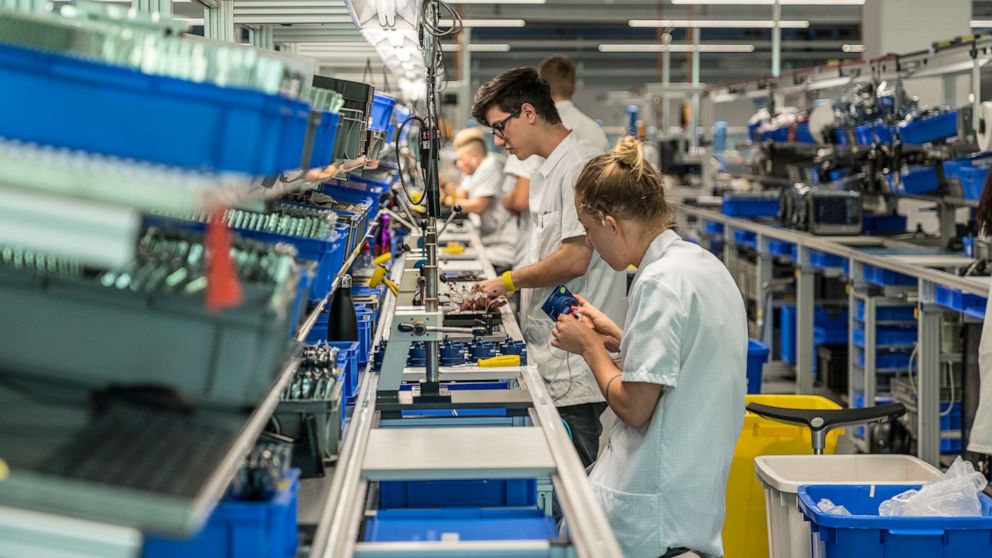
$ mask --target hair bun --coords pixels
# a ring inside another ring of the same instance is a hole
[[[612,151],[612,155],[615,160],[632,169],[639,180],[645,171],[645,163],[642,143],[633,137],[628,135],[620,138]]]

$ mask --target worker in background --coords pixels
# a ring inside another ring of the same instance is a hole
[[[574,63],[568,58],[563,56],[553,56],[544,60],[538,67],[538,72],[541,78],[548,82],[556,108],[565,127],[575,132],[577,137],[594,145],[604,152],[610,148],[608,140],[604,131],[598,124],[578,109],[572,101],[576,87],[576,72]]]
[[[540,169],[543,159],[537,156],[532,156],[524,161],[520,159],[514,154],[510,154],[504,166],[504,189],[503,206],[517,218],[518,237],[517,244],[517,252],[514,262],[514,267],[522,267],[527,249],[527,237],[529,230],[529,193],[531,176]]]
[[[970,433],[967,451],[988,455],[992,455],[992,289],[990,289],[980,340],[978,354],[978,359],[980,379],[979,402]],[[980,234],[987,239],[992,238],[992,182],[987,178],[976,215]],[[988,474],[987,467],[984,472]]]
[[[703,556],[722,556],[721,530],[725,513],[725,491],[734,448],[743,425],[748,335],[744,301],[725,265],[708,251],[679,237],[669,226],[674,215],[664,196],[660,174],[644,161],[641,144],[627,137],[611,153],[592,159],[578,178],[574,202],[589,242],[616,271],[635,265],[638,269],[628,298],[629,306],[623,327],[581,296],[574,314],[562,314],[553,330],[553,345],[582,357],[591,369],[607,403],[617,416],[604,450],[589,474],[590,483],[612,526],[617,539],[628,558],[674,557],[691,551]],[[610,355],[619,351],[618,362]]]
[[[479,137],[462,137],[456,144],[457,157],[456,164],[463,174],[463,179],[455,194],[446,196],[445,204],[451,206],[460,205],[463,212],[478,215],[481,238],[487,257],[498,273],[511,269],[516,252],[517,232],[516,219],[502,204],[504,176],[502,163],[496,155],[489,153],[479,131]]]
[[[599,417],[607,405],[589,369],[581,359],[550,348],[550,334],[553,323],[540,307],[556,286],[564,284],[572,291],[582,293],[614,320],[622,320],[624,309],[625,276],[611,269],[584,241],[585,232],[578,220],[573,200],[575,180],[587,161],[603,152],[596,147],[580,140],[561,122],[547,83],[531,68],[517,68],[503,73],[481,87],[475,96],[473,114],[476,119],[492,128],[496,145],[524,160],[533,155],[545,158],[541,166],[531,177],[529,197],[529,237],[523,266],[504,273],[499,278],[477,284],[475,288],[491,296],[501,296],[519,289],[526,291],[521,300],[522,327],[530,359],[536,363],[560,415],[570,427],[573,443],[583,464],[587,466],[595,459],[601,427]]]

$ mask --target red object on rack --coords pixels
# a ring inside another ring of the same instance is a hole
[[[210,311],[215,312],[239,305],[243,299],[243,293],[239,278],[230,255],[231,247],[231,240],[229,231],[224,222],[224,209],[219,209],[212,214],[208,222],[205,242],[207,249],[207,285],[205,294],[207,307]]]

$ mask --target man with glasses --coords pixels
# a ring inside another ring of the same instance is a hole
[[[500,296],[521,289],[521,325],[528,348],[529,358],[536,363],[561,416],[570,427],[573,443],[583,464],[589,466],[596,458],[601,430],[599,416],[607,407],[595,379],[583,360],[551,347],[549,339],[553,323],[540,308],[554,287],[563,284],[620,323],[624,320],[625,276],[611,269],[586,242],[584,227],[579,223],[574,203],[574,185],[586,162],[603,153],[602,149],[577,139],[574,133],[562,124],[548,85],[533,68],[517,68],[503,73],[481,87],[474,98],[473,117],[492,128],[496,145],[523,160],[535,154],[545,159],[539,169],[532,173],[529,196],[529,237],[523,266],[506,272],[499,278],[479,283],[476,288],[491,296]]]

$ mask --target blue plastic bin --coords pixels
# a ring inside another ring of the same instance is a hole
[[[907,124],[900,124],[898,129],[901,141],[906,144],[923,144],[951,137],[957,135],[957,111],[952,111],[944,114],[920,120],[913,121]]]
[[[900,215],[885,215],[863,214],[863,230],[865,234],[898,234],[906,232],[907,228],[907,217]]]
[[[858,145],[871,145],[874,141],[873,128],[873,124],[866,124],[864,125],[858,126],[854,129],[856,141]]]
[[[358,328],[359,349],[358,350],[358,363],[363,365],[368,363],[372,342],[373,331],[374,327],[373,320],[373,311],[362,305],[355,305],[356,316]]]
[[[188,540],[179,540],[151,535],[146,536],[142,552],[142,558],[291,558],[295,556],[298,541],[297,528],[297,510],[299,469],[290,469],[279,490],[269,501],[259,502],[222,501],[217,506],[201,531]]]
[[[722,203],[722,213],[727,216],[740,217],[777,217],[780,203],[778,199],[749,199],[745,197],[739,197],[737,198],[725,198]]]
[[[917,278],[875,266],[864,265],[864,277],[867,282],[880,286],[914,286],[918,284]]]
[[[761,387],[764,364],[768,361],[770,349],[762,343],[753,339],[749,339],[748,345],[746,375],[747,373],[747,394],[757,394],[761,393]]]
[[[876,345],[879,347],[912,347],[916,342],[918,333],[916,328],[905,328],[880,326],[876,328]],[[853,332],[853,340],[855,345],[863,348],[865,345],[865,331],[863,327],[856,327]]]
[[[386,131],[389,125],[391,116],[393,109],[396,104],[396,99],[380,94],[374,94],[373,99],[371,113],[371,120],[369,125],[369,129],[375,131]]]
[[[980,497],[982,517],[883,517],[878,514],[879,504],[909,489],[918,489],[920,485],[813,485],[799,486],[798,503],[806,521],[810,522],[812,558],[954,558],[992,556],[992,499],[982,493]],[[828,499],[836,505],[844,505],[853,515],[847,516],[826,514],[818,509],[817,504],[822,499]]]
[[[906,372],[908,368],[910,360],[910,352],[877,351],[875,365],[877,371],[889,371]],[[859,348],[857,354],[857,361],[860,367],[864,369],[866,365],[866,352]]]
[[[903,169],[900,173],[899,181],[894,173],[886,176],[890,190],[897,193],[916,194],[928,194],[936,191],[939,185],[936,167],[918,166]]]
[[[710,221],[704,221],[704,230],[706,234],[717,236],[723,235],[724,231],[724,226],[722,223]]]
[[[835,144],[840,145],[852,145],[853,134],[849,130],[843,129],[835,129],[834,134]]]
[[[299,281],[289,324],[289,337],[296,337],[302,318],[302,314],[305,310],[310,299],[310,293],[315,273],[313,268],[309,266],[298,265]]]
[[[528,507],[537,505],[537,481],[533,479],[489,479],[485,480],[392,481],[382,481],[379,485],[379,509],[414,508],[459,508]]]
[[[795,244],[785,241],[774,239],[768,239],[768,246],[769,252],[773,255],[792,258],[792,251],[795,247]]]
[[[963,312],[970,308],[985,308],[987,301],[985,297],[962,292],[942,285],[936,285],[935,294],[936,303],[947,308],[960,312]]]
[[[32,142],[187,168],[238,172],[267,176],[299,166],[306,121],[300,134],[299,111],[309,112],[309,104],[302,101],[253,91],[146,74],[130,68],[7,45],[0,45],[0,102],[5,107],[0,116],[0,136]],[[287,144],[298,145],[294,160],[286,158]]]
[[[363,533],[365,542],[440,541],[442,534],[457,534],[459,541],[540,540],[548,541],[557,539],[558,533],[554,520],[540,509],[514,509],[498,508],[492,509],[458,508],[454,509],[431,509],[419,510],[399,509],[379,511],[367,521]]]
[[[911,306],[876,306],[876,320],[881,321],[900,321],[910,323],[916,321],[915,312],[915,307]],[[860,300],[857,303],[856,317],[858,321],[865,321],[865,302]]]
[[[359,373],[359,357],[360,351],[358,342],[340,341],[333,341],[328,343],[330,346],[337,347],[339,351],[338,358],[338,364],[343,366],[344,380],[342,386],[342,397],[350,398],[357,394],[358,379]]]
[[[333,152],[338,129],[340,125],[340,115],[337,113],[325,112],[322,113],[320,122],[315,133],[310,166],[319,168],[329,165],[333,160]]]
[[[893,135],[892,130],[889,126],[883,123],[879,123],[873,126],[873,132],[878,141],[884,144],[888,144],[892,142]]]
[[[734,229],[734,240],[737,244],[753,248],[757,248],[757,233],[740,229]]]
[[[818,269],[839,268],[843,268],[847,265],[849,265],[849,260],[841,256],[816,250],[810,250],[810,264]]]

